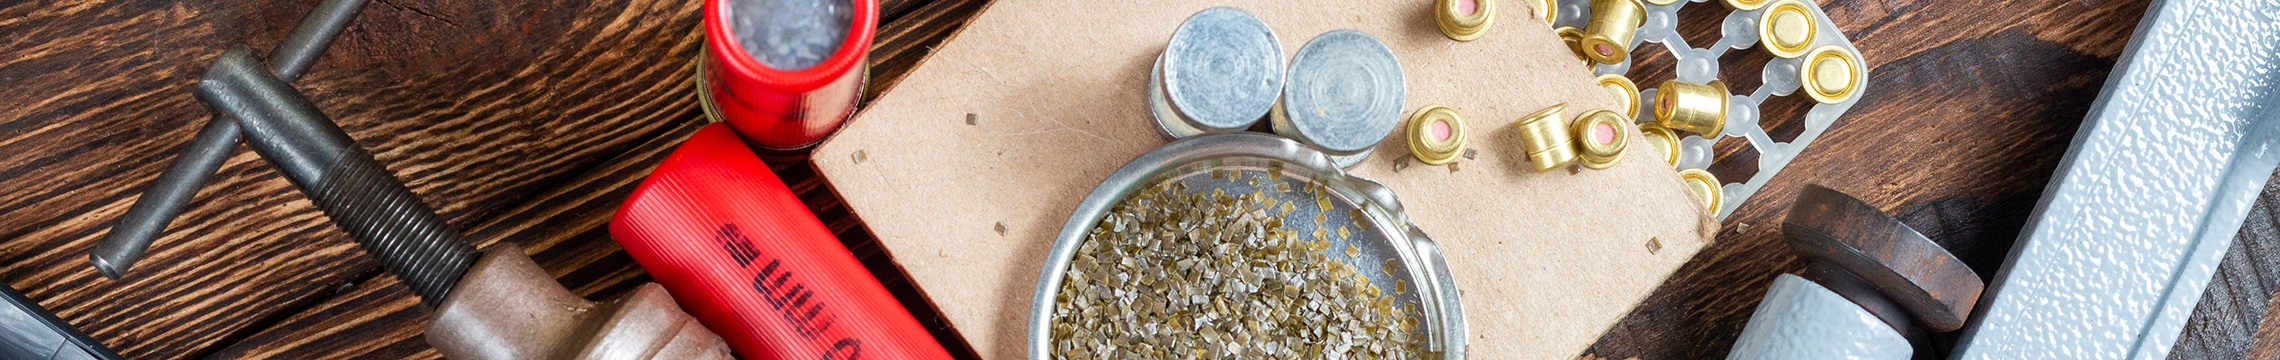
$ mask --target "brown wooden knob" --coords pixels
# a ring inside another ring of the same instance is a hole
[[[1943,248],[1920,233],[1874,207],[1841,192],[1817,185],[1806,185],[1783,221],[1783,231],[1796,253],[1814,264],[1808,267],[1837,271],[1814,271],[1822,274],[1815,281],[1833,289],[1868,289],[1883,299],[1864,299],[1861,292],[1838,291],[1873,313],[1889,314],[1894,312],[1880,307],[1897,307],[1919,326],[1934,332],[1954,331],[1962,326],[1983,290],[1984,284],[1976,273]]]

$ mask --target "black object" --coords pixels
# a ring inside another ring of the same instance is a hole
[[[365,3],[361,0],[326,0],[276,49],[274,63],[265,68],[249,47],[233,45],[207,71],[195,89],[196,96],[222,115],[212,120],[89,256],[91,263],[107,276],[118,279],[133,264],[233,148],[241,132],[254,151],[275,166],[330,217],[430,306],[439,305],[478,255],[473,246],[358,145],[350,137],[286,81],[305,69]]]
[[[47,359],[52,360],[123,360],[123,358],[80,332],[10,287],[0,284],[0,319],[0,359],[21,360]]]
[[[90,261],[106,278],[119,279],[143,255],[151,243],[173,218],[178,216],[192,197],[235,148],[241,135],[241,126],[224,112],[209,121],[154,183],[136,202],[91,253]],[[291,81],[307,68],[359,11],[366,2],[362,0],[328,0],[319,4],[272,54],[271,71],[285,81]]]

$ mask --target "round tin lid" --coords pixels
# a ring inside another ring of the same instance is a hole
[[[1401,121],[1406,92],[1401,67],[1392,51],[1377,38],[1355,30],[1336,30],[1317,36],[1302,47],[1292,59],[1288,85],[1283,95],[1283,112],[1293,133],[1284,135],[1333,154],[1351,154],[1371,148],[1384,139]]]
[[[1246,127],[1263,117],[1272,107],[1283,86],[1283,50],[1275,34],[1260,18],[1246,11],[1230,7],[1216,7],[1195,13],[1185,20],[1175,31],[1162,55],[1162,81],[1169,102],[1177,112],[1200,127],[1216,129],[1230,129]]]

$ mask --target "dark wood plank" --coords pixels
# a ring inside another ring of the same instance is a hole
[[[2271,324],[2268,318],[2269,305],[2280,288],[2280,211],[2280,183],[2268,183],[2262,191],[2218,266],[2217,271],[2184,327],[2183,331],[2170,355],[2169,359],[2241,359],[2248,355],[2261,327]],[[2267,354],[2257,359],[2269,359],[2272,355]]]
[[[208,112],[187,89],[224,45],[243,42],[263,50],[274,45],[316,1],[203,2],[119,1],[24,1],[0,3],[0,31],[12,38],[0,46],[0,134],[0,196],[0,278],[129,358],[200,358],[270,322],[332,295],[344,282],[371,277],[378,268],[270,167],[249,151],[238,151],[125,281],[103,280],[87,265],[85,253],[203,123]],[[606,0],[566,4],[549,1],[466,2],[433,0],[374,1],[297,85],[425,200],[461,226],[483,220],[563,179],[696,117],[694,104],[683,100],[694,90],[690,75],[696,34],[692,1]]]
[[[1779,240],[1778,222],[1801,186],[1810,182],[1830,186],[1912,220],[1909,224],[1930,233],[1986,278],[1994,274],[2148,3],[2141,0],[2090,2],[2046,0],[1962,4],[1932,1],[1878,0],[1829,0],[1820,4],[1865,56],[1872,69],[1864,99],[1725,222],[1717,244],[1701,252],[1592,347],[1587,354],[1603,357],[1661,359],[1723,358],[1775,274],[1800,272],[1802,265]],[[1735,138],[1716,145],[1717,161],[1710,169],[1722,179],[1740,181],[1755,173],[1755,153]],[[1802,130],[1799,122],[1810,101],[1796,96],[1767,104],[1765,122],[1778,139],[1787,140]],[[1754,75],[1770,57],[1757,50],[1728,55],[1722,62],[1736,92],[1752,92],[1759,84]],[[1725,9],[1697,4],[1682,13],[1681,32],[1693,43],[1712,41]],[[1667,55],[1632,72],[1643,85],[1671,78]],[[1654,60],[1661,49],[1641,52]]]
[[[515,241],[576,294],[593,298],[613,297],[651,279],[607,236],[607,221],[626,196],[673,147],[698,127],[687,124],[596,167],[469,231],[484,246],[501,241]],[[361,283],[347,285],[341,294],[296,313],[220,351],[213,358],[242,359],[354,358],[367,359],[431,359],[439,357],[419,334],[428,322],[415,297],[390,276],[377,276]],[[802,158],[771,159],[772,168],[865,264],[954,354],[975,357],[955,330],[951,330],[932,307],[825,182]],[[907,14],[883,26],[881,40],[870,49],[874,76],[868,85],[872,91],[884,91],[988,3],[983,0],[942,0],[913,5]]]

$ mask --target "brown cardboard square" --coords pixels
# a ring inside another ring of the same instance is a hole
[[[1565,169],[1539,173],[1528,166],[1510,122],[1552,104],[1569,103],[1567,116],[1613,105],[1588,72],[1526,2],[1501,1],[1493,27],[1479,41],[1457,42],[1440,35],[1427,9],[1432,1],[1090,1],[999,0],[814,154],[816,165],[923,291],[985,358],[1024,359],[1029,306],[1045,254],[1073,208],[1101,179],[1128,160],[1164,142],[1144,108],[1147,68],[1184,17],[1211,6],[1235,6],[1254,12],[1271,25],[1290,54],[1313,36],[1333,29],[1357,29],[1377,36],[1394,49],[1403,65],[1411,110],[1430,104],[1450,105],[1465,118],[1478,154],[1458,171],[1415,163],[1396,172],[1394,162],[1407,155],[1399,129],[1352,173],[1383,182],[1397,193],[1413,221],[1441,243],[1459,283],[1472,337],[1468,350],[1475,359],[1565,359],[1575,357],[1708,241],[1717,227],[1680,184],[1677,175],[1646,146],[1633,147],[1619,164],[1607,170]]]

